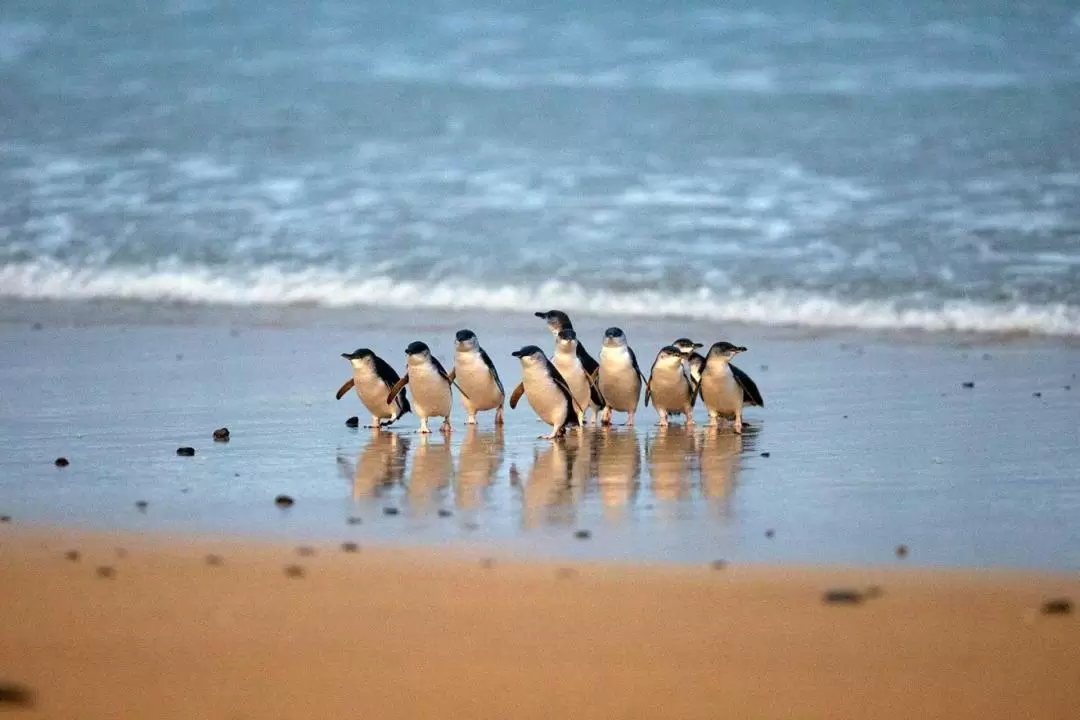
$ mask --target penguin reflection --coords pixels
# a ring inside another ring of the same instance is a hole
[[[523,524],[527,527],[535,527],[543,523],[568,524],[573,522],[575,502],[580,496],[582,488],[574,485],[574,465],[579,459],[578,447],[561,440],[539,450],[534,449],[534,456],[523,490]],[[514,467],[512,476],[519,476]]]
[[[339,455],[336,462],[346,478],[352,480],[352,498],[357,499],[377,495],[384,488],[400,483],[403,479],[405,463],[409,448],[409,441],[393,432],[382,432],[374,431],[367,445],[359,453],[354,468],[349,460]]]
[[[480,431],[477,425],[468,425],[465,438],[459,449],[458,468],[455,479],[455,496],[457,507],[464,509],[475,508],[482,504],[484,492],[493,484],[495,476],[502,464],[504,444],[503,427],[497,424],[492,431]]]
[[[696,443],[692,428],[689,429],[683,426],[669,425],[659,427],[651,441],[647,440],[646,451],[654,496],[659,500],[675,500],[686,497],[693,471],[691,464],[695,451]]]
[[[431,434],[421,435],[413,454],[407,486],[407,490],[410,504],[417,507],[422,507],[431,503],[438,491],[447,487],[453,476],[453,465],[449,441],[444,437],[439,440],[434,440]]]
[[[596,456],[596,471],[601,500],[606,508],[620,508],[630,504],[638,488],[641,469],[640,448],[636,433],[632,428],[625,431],[600,433],[593,446]]]
[[[734,488],[740,468],[745,439],[745,435],[719,431],[715,428],[708,428],[703,434],[701,443],[700,462],[701,483],[704,496],[711,501],[726,501]]]

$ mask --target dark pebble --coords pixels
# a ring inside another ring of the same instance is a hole
[[[127,550],[123,548],[118,548],[114,551],[117,558],[126,558],[128,554]]]
[[[345,423],[347,427],[353,428],[357,428],[359,425],[359,419],[357,416],[353,416],[348,418]]]
[[[64,558],[67,560],[73,562],[78,562],[81,557],[80,553],[76,550],[70,550],[64,553]]]
[[[216,442],[228,442],[230,439],[230,431],[224,427],[214,430],[213,435],[213,440]]]
[[[575,569],[563,567],[564,568],[559,568],[556,572],[556,577],[560,579],[572,579],[577,577],[578,573]]]
[[[1041,398],[1042,396],[1042,392],[1037,391],[1033,393],[1033,397],[1037,398]]]
[[[479,523],[473,521],[469,521],[463,525],[464,529],[471,531],[477,531],[480,527]]]
[[[143,500],[135,502],[135,507],[139,510],[143,512],[147,510],[148,506],[148,502]]]
[[[843,419],[848,419],[849,416],[847,415],[842,415]]]
[[[437,513],[439,517],[446,518],[451,517],[453,513],[448,509],[440,508]]]
[[[54,463],[56,467],[66,467],[70,464],[68,459],[65,457],[58,457]]]
[[[301,556],[306,557],[310,557],[315,555],[315,551],[314,548],[307,546],[300,546],[296,548],[296,553]]]
[[[184,354],[180,353],[175,355],[175,359],[178,361],[183,360],[184,358]]]
[[[586,540],[591,538],[591,531],[584,529],[580,529],[582,530],[577,530],[574,534],[574,538],[581,540]]]
[[[43,329],[43,324],[39,322],[36,322],[32,324],[31,329],[35,331],[39,331]]]
[[[348,553],[355,553],[359,551],[359,545],[354,542],[344,542],[341,546],[341,551]]]
[[[352,516],[347,519],[347,524],[352,525],[357,525],[362,523],[362,518],[356,516]]]
[[[906,557],[908,554],[908,547],[902,543],[895,548],[895,553],[897,557],[902,558]]]
[[[1071,390],[1071,385],[1064,385],[1064,390],[1069,391]]]
[[[101,578],[112,579],[115,575],[115,571],[113,567],[107,566],[99,566],[96,570],[97,576]]]
[[[179,447],[176,452],[177,455],[180,456],[190,457],[195,455],[195,449],[192,447],[185,446],[183,447]]]
[[[17,684],[4,682],[6,683],[0,683],[0,706],[17,707],[32,707],[34,703],[34,694],[29,688]]]
[[[301,578],[305,576],[305,571],[303,567],[298,565],[287,565],[284,569],[285,575],[290,578]]]
[[[764,364],[760,366],[760,369],[763,371],[768,371],[769,367],[769,365]]]
[[[864,593],[864,597],[868,599],[880,598],[883,594],[883,590],[880,586],[876,585],[871,586],[867,587]]]
[[[984,361],[992,359],[992,355],[988,353],[985,353],[981,356]]]
[[[1064,615],[1071,614],[1073,607],[1071,600],[1064,598],[1056,598],[1044,602],[1041,608],[1042,614],[1051,615]]]
[[[481,567],[485,569],[490,569],[495,566],[495,562],[493,558],[483,558],[480,562]]]
[[[856,604],[861,603],[863,599],[863,595],[856,590],[846,589],[832,589],[826,591],[823,597],[823,601],[828,604]]]
[[[223,564],[223,560],[222,556],[214,554],[208,554],[205,558],[205,564],[212,566],[220,566]]]
[[[281,508],[285,508],[292,507],[295,501],[291,496],[285,495],[277,495],[274,501],[277,506]]]
[[[770,452],[764,452],[760,453],[760,456],[764,458],[768,458],[772,455],[771,454]]]
[[[395,516],[399,514],[399,509],[395,507],[383,507],[383,514],[389,516]]]
[[[972,381],[966,381],[962,383],[962,387],[970,389],[975,387],[975,383]]]
[[[725,570],[728,566],[728,562],[724,560],[715,560],[709,565],[714,570]]]
[[[765,537],[768,538],[774,538],[775,534],[775,530],[771,529],[767,529],[765,532]]]
[[[11,519],[12,519],[10,515],[4,515],[0,516],[0,523],[7,523],[11,521]]]

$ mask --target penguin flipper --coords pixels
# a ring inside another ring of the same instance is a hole
[[[521,397],[524,392],[524,387],[523,383],[519,383],[512,394],[510,400],[509,404],[511,409],[515,409]]]
[[[488,368],[490,373],[500,392],[505,396],[505,392],[500,378],[493,362],[486,352],[480,347],[479,353],[482,360]]]
[[[764,401],[758,388],[754,382],[746,373],[729,362],[729,366],[736,381],[743,391],[745,405],[764,407]]]
[[[632,349],[627,345],[627,350],[630,356],[633,368],[644,385],[646,386],[647,390],[645,401],[645,406],[647,407],[649,403],[648,381],[640,369],[636,356]]]
[[[468,395],[463,390],[460,385],[456,383],[456,368],[452,368],[448,373],[444,368],[433,356],[432,361],[441,376],[451,385],[457,388],[461,395],[468,399]]]
[[[581,407],[575,399],[569,386],[565,379],[554,365],[548,361],[548,372],[557,386],[561,388],[570,403],[570,409],[576,412],[584,412],[585,409]]]
[[[340,387],[336,394],[336,399],[339,400],[351,389],[354,387],[355,381],[352,377]]]
[[[386,403],[389,405],[393,402],[395,398],[401,391],[409,381],[409,377],[407,373],[397,381],[391,389],[387,397]]]

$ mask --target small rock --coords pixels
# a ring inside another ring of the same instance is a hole
[[[175,360],[180,361],[184,359],[184,354],[180,353],[179,353],[175,355]]]
[[[843,419],[848,419],[849,416],[845,414],[845,415],[842,416]]]
[[[295,503],[294,499],[290,496],[282,494],[277,496],[274,501],[276,506],[280,508],[285,508],[292,507]]]
[[[868,599],[880,598],[883,594],[883,590],[881,586],[875,585],[867,587],[864,593],[864,597]]]
[[[720,559],[712,562],[709,566],[714,570],[725,570],[728,566],[728,562],[724,560]]]
[[[34,706],[34,694],[29,688],[14,683],[2,682],[0,685],[0,708],[8,707],[6,708],[17,707],[28,708]]]
[[[347,524],[352,525],[357,525],[362,523],[362,518],[355,516],[350,516],[347,520]]]
[[[64,558],[71,562],[77,562],[81,559],[81,554],[76,550],[70,550],[64,553]]]
[[[148,506],[148,502],[143,500],[135,502],[135,507],[142,512],[146,512]]]
[[[10,515],[0,515],[0,523],[6,523],[10,522],[12,518],[11,517]]]
[[[116,557],[122,559],[127,557],[128,553],[126,549],[122,548],[116,548],[115,553]]]
[[[774,538],[775,534],[775,530],[773,529],[767,529],[765,532],[765,537],[770,539]]]
[[[181,456],[190,457],[195,455],[195,448],[187,446],[177,448],[176,455]]]
[[[495,562],[493,558],[488,557],[487,558],[483,558],[480,562],[481,567],[485,569],[490,569],[495,566]]]
[[[441,508],[437,511],[438,517],[445,518],[450,517],[454,514],[449,509]]]
[[[1067,598],[1056,598],[1045,601],[1042,605],[1041,610],[1042,614],[1049,615],[1064,615],[1071,614],[1073,607],[1071,600]]]
[[[962,387],[967,389],[974,388],[976,384],[972,381],[966,381],[962,383]]]
[[[344,542],[341,546],[342,551],[348,553],[355,553],[359,551],[359,547],[357,543],[353,542]]]
[[[1071,385],[1064,385],[1064,390],[1069,391],[1071,390]]]
[[[861,603],[863,599],[863,595],[857,591],[852,589],[831,589],[826,591],[823,597],[823,601],[828,604],[856,604]]]
[[[112,579],[115,575],[115,570],[110,566],[100,566],[96,569],[96,573],[98,577],[106,579]]]
[[[59,468],[66,467],[70,464],[68,459],[65,457],[59,457],[54,462],[55,466]]]
[[[209,554],[205,556],[205,563],[210,566],[220,566],[223,564],[223,560],[222,556],[215,554]]]
[[[310,557],[315,555],[315,551],[314,548],[307,546],[300,546],[296,548],[296,553],[301,556],[306,557]]]
[[[586,540],[591,538],[591,531],[585,529],[582,529],[575,531],[574,536],[577,539],[582,540]]]
[[[572,579],[577,577],[578,573],[575,569],[571,568],[563,567],[556,570],[556,577],[560,579]]]
[[[395,516],[399,514],[399,509],[395,507],[383,507],[383,514],[387,516]]]
[[[225,427],[214,430],[212,439],[216,442],[228,442],[230,439],[230,431]]]
[[[348,418],[345,423],[347,427],[353,428],[357,428],[359,425],[359,419],[357,416],[353,416]]]
[[[767,458],[771,457],[771,453],[767,451],[765,452],[760,453],[760,457]]]
[[[287,565],[284,569],[285,575],[290,578],[301,578],[305,576],[305,571],[303,567],[298,565]]]
[[[993,356],[989,353],[984,353],[981,358],[985,361],[991,360]]]
[[[908,554],[908,547],[904,544],[899,544],[895,549],[895,555],[899,558],[905,558]]]
[[[39,331],[43,329],[43,324],[39,322],[34,322],[30,328],[34,331]]]

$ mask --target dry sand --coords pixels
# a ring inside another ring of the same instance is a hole
[[[844,718],[1073,718],[1080,699],[1080,625],[1075,614],[1045,615],[1039,609],[1051,597],[1080,598],[1080,577],[986,572],[674,568],[528,563],[444,555],[430,551],[315,546],[313,556],[291,547],[23,529],[7,525],[0,536],[0,678],[15,716],[58,718],[552,718]],[[879,585],[881,594],[853,605],[826,604],[822,593],[833,587],[862,589]],[[18,706],[12,684],[29,689],[31,707]],[[303,567],[302,578],[286,575],[290,564]],[[113,577],[99,576],[100,566],[114,567]],[[220,566],[206,562],[210,553],[222,556]]]

